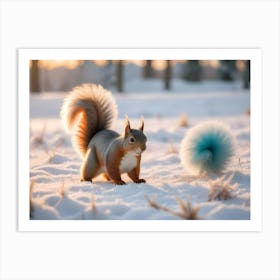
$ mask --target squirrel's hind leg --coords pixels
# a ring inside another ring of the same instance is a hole
[[[90,148],[89,148],[84,159],[84,161],[81,168],[81,181],[92,181],[92,179],[98,175],[98,170],[99,172],[100,167],[96,154],[95,147],[93,146]]]
[[[101,174],[103,175],[103,177],[106,181],[110,181],[111,180],[108,174],[106,173]]]

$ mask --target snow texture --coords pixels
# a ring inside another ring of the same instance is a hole
[[[187,85],[184,93],[176,91],[159,93],[147,92],[141,94],[137,93],[114,94],[118,108],[119,116],[113,127],[117,132],[122,133],[125,125],[125,116],[128,114],[132,128],[138,127],[141,115],[145,117],[145,127],[144,131],[148,139],[147,148],[142,157],[140,178],[144,178],[147,183],[137,184],[133,183],[125,174],[122,179],[128,184],[119,186],[107,181],[101,176],[96,178],[93,183],[89,182],[80,182],[80,168],[82,161],[71,144],[71,136],[64,131],[59,114],[66,93],[45,93],[30,96],[30,177],[31,203],[31,219],[125,219],[129,220],[154,219],[181,219],[172,213],[180,213],[183,206],[181,202],[189,199],[189,205],[194,208],[198,219],[213,220],[250,219],[250,117],[246,112],[250,107],[250,95],[248,91],[243,91],[236,85],[225,90],[222,86],[215,92],[213,88],[207,92],[207,83],[203,83],[196,92],[189,92]],[[222,172],[194,175],[181,164],[179,153],[181,142],[190,129],[203,122],[217,120],[229,126],[236,145],[232,159]],[[149,199],[162,207],[172,211],[163,211],[159,208],[151,207]],[[180,122],[180,116],[184,113],[187,117],[187,122]],[[174,82],[174,89],[183,86]],[[226,196],[218,193],[224,191],[226,186]]]

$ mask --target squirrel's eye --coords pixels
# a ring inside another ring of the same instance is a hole
[[[129,140],[130,143],[134,143],[135,142],[135,138],[134,137],[130,137]]]

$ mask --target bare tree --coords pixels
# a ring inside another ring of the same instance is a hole
[[[117,88],[118,92],[123,92],[123,61],[121,60],[120,59],[117,63],[116,68],[117,84]]]
[[[243,75],[243,86],[246,90],[247,89],[250,87],[250,60],[247,60],[245,63],[245,69]]]
[[[113,71],[112,73],[113,68],[113,64],[112,60],[108,60],[107,63],[107,64],[104,70],[105,72],[104,77],[103,81],[104,79],[104,86],[105,88],[109,88],[112,82],[112,77]]]
[[[166,64],[164,79],[164,86],[165,90],[170,90],[170,84],[172,72],[171,71],[171,62],[172,61],[168,60],[167,59]]]
[[[152,78],[153,76],[152,60],[146,60],[146,63],[143,69],[143,74],[144,78]]]
[[[219,75],[221,79],[221,80],[226,81],[232,81],[235,79],[236,71],[236,60],[221,60],[220,63],[221,65],[219,69]]]
[[[186,61],[185,65],[184,74],[184,79],[195,82],[201,81],[202,69],[199,60],[188,60],[190,61]]]
[[[39,75],[38,60],[32,60],[30,71],[30,91],[35,93],[39,93],[40,91],[39,79]]]

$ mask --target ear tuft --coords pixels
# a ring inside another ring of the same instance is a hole
[[[125,132],[125,137],[128,137],[126,136],[130,133],[131,129],[130,126],[130,122],[127,115],[126,116]]]
[[[139,130],[143,131],[144,129],[144,118],[145,117],[141,116],[141,124],[140,122]]]

